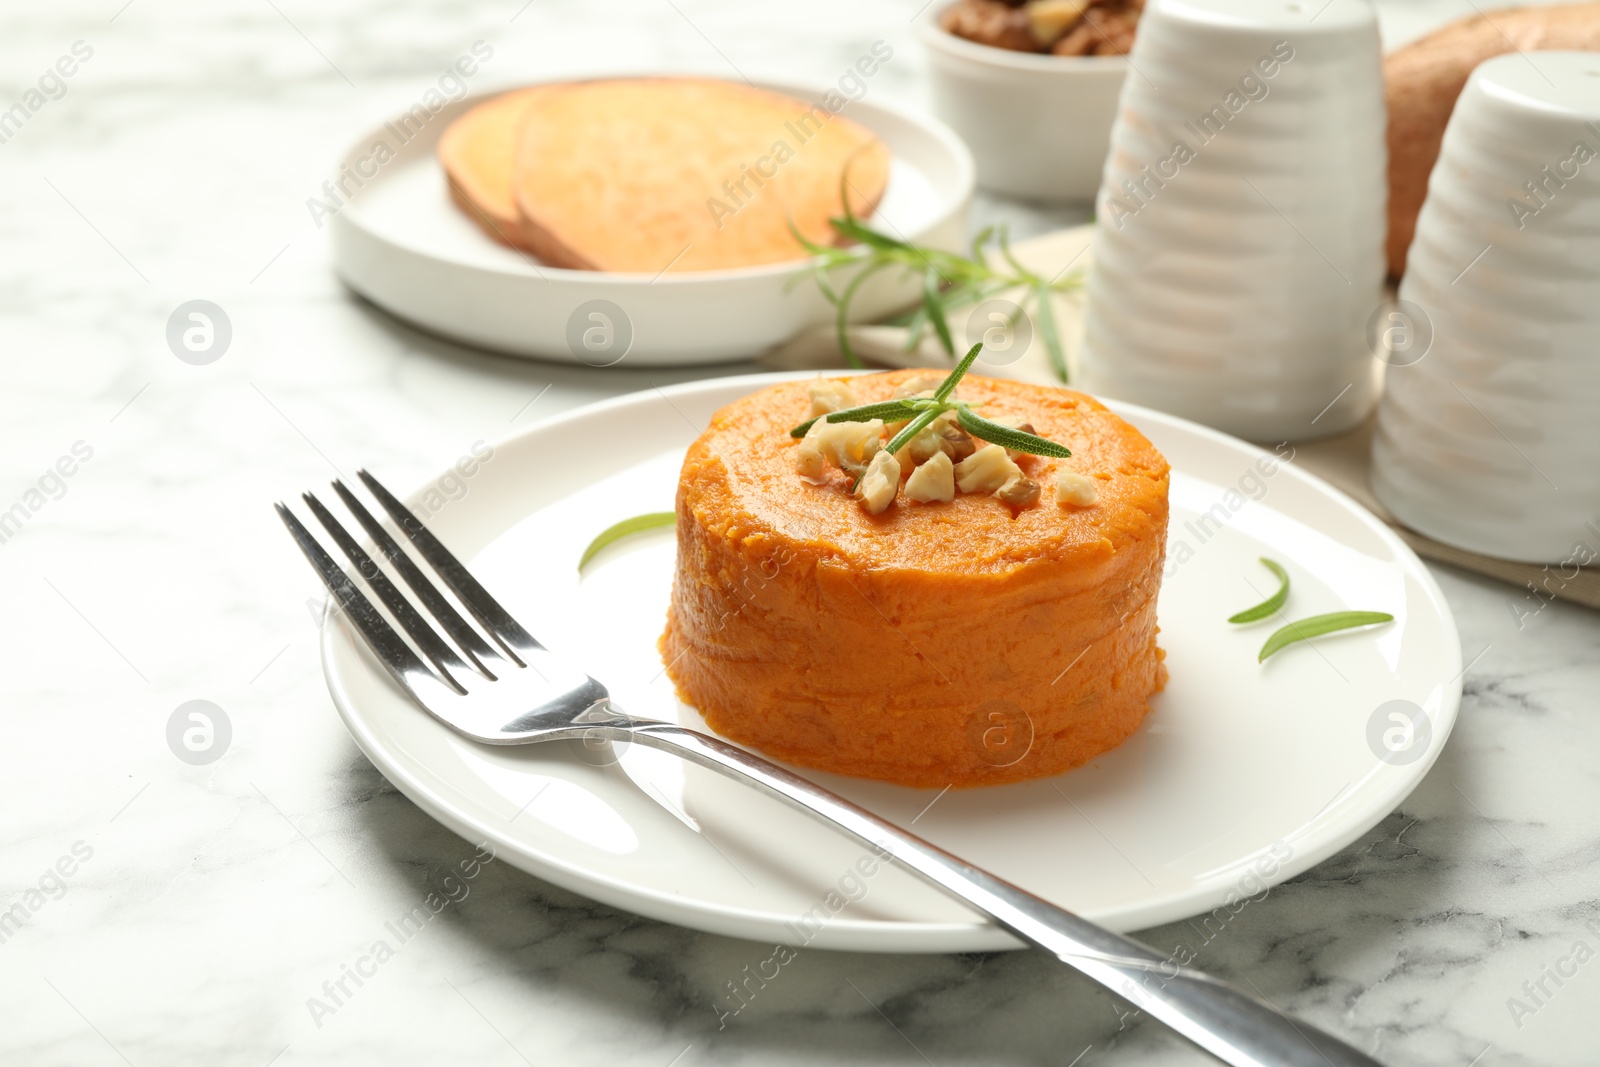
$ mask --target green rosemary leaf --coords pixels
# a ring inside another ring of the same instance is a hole
[[[791,429],[790,436],[797,438],[804,437],[814,423],[824,417],[829,423],[852,422],[864,422],[879,418],[889,422],[912,418],[921,413],[924,409],[904,399],[867,404],[839,410],[809,419]]]
[[[958,282],[942,291],[940,301],[942,309],[948,319],[948,315],[952,310],[976,303],[977,294],[971,284],[963,282]],[[949,354],[954,359],[955,354],[952,350]]]
[[[925,263],[937,270],[948,291],[960,289],[992,280],[995,275],[988,268],[959,254],[930,248],[924,249],[917,248]]]
[[[986,285],[974,279],[959,281],[943,292],[943,303],[947,312],[952,309],[971,305],[975,305],[1014,287],[1009,281]]]
[[[1009,449],[1030,454],[1061,458],[1071,457],[1071,452],[1066,447],[1041,437],[985,419],[964,406],[956,408],[959,423],[968,433],[992,444],[997,444]]]
[[[884,449],[892,454],[896,452],[930,425],[942,413],[940,408],[933,407],[923,411],[914,418],[893,437]]]
[[[992,225],[984,228],[974,237],[971,246],[971,260],[982,263],[985,259],[985,247],[994,235],[996,228]]]
[[[931,265],[923,274],[923,305],[944,350],[954,359],[954,342],[946,316],[940,290],[940,275]]]
[[[879,419],[886,421],[897,421],[913,418],[920,414],[923,409],[911,404],[906,400],[900,399],[874,403],[836,411],[825,415],[826,421],[830,423],[851,422],[863,422]]]
[[[1259,663],[1289,645],[1326,634],[1351,628],[1369,626],[1393,621],[1393,616],[1387,613],[1360,611],[1344,611],[1310,617],[1290,623],[1271,635],[1260,651],[1258,658]]]
[[[1035,286],[1046,284],[1044,281],[1018,261],[1011,250],[1008,228],[1002,226],[999,231],[999,247],[1003,257],[1012,268],[1020,279],[1029,284]]]
[[[865,370],[865,366],[854,351],[848,340],[848,317],[850,304],[856,292],[869,278],[891,264],[885,262],[875,261],[867,264],[850,282],[841,294],[837,303],[835,320],[837,341],[842,354],[851,368]]]
[[[1037,318],[1052,368],[1062,383],[1069,382],[1069,374],[1064,350],[1051,299],[1051,290],[1048,284],[1041,283],[1035,290],[1037,297]]]
[[[983,347],[981,342],[972,347],[936,390],[934,399],[941,402],[949,399],[960,380],[968,371]]]
[[[786,214],[786,224],[793,238],[808,252],[813,255],[825,255],[830,252],[835,252],[839,250],[824,246],[812,241],[803,234],[794,223],[792,216]]]
[[[913,247],[906,243],[873,230],[852,218],[839,219],[830,219],[830,223],[837,232],[858,242],[876,249],[904,251],[912,251]]]
[[[1278,612],[1287,601],[1290,588],[1290,578],[1283,566],[1272,559],[1262,557],[1258,560],[1280,580],[1280,586],[1274,594],[1255,606],[1239,612],[1227,619],[1230,624],[1242,624],[1254,622],[1264,619]]]
[[[873,229],[854,215],[849,204],[848,163],[839,183],[843,214],[828,221],[836,233],[854,243],[848,248],[817,245],[796,232],[796,238],[811,255],[811,274],[826,298],[836,307],[835,324],[840,351],[850,367],[864,368],[849,342],[846,329],[854,296],[868,276],[889,267],[899,267],[922,276],[922,298],[916,309],[888,321],[909,330],[907,349],[915,349],[930,326],[937,333],[946,352],[955,359],[954,338],[949,335],[948,317],[952,308],[976,304],[1020,286],[1030,290],[1023,303],[1046,289],[1064,292],[1082,287],[1083,270],[1047,281],[1023,266],[1012,253],[1006,229],[986,229],[974,239],[970,257],[943,249],[920,246]],[[1059,377],[1066,381],[1065,359],[1054,317],[1048,310],[1040,325]],[[853,265],[858,273],[840,291],[831,286],[829,274],[833,269]],[[984,249],[998,232],[1001,257],[1010,270],[990,261]]]
[[[917,315],[906,323],[907,331],[906,339],[902,345],[902,351],[910,352],[916,350],[920,345],[928,329],[929,321],[923,309],[919,306]]]
[[[828,276],[826,268],[819,265],[815,272],[816,281],[825,298],[832,304],[837,305],[840,301],[840,297],[833,287],[832,282]]]
[[[918,304],[903,311],[880,320],[882,325],[912,329],[920,322],[925,322],[926,308],[919,302]]]
[[[581,555],[578,566],[580,572],[602,549],[621,539],[638,533],[675,524],[676,516],[674,512],[642,514],[619,522],[609,527],[596,536]]]
[[[786,281],[783,292],[787,293],[804,280],[809,275],[830,305],[838,305],[840,297],[833,287],[829,272],[857,259],[853,255],[843,260],[837,258],[820,255],[813,257],[809,270],[798,271]]]

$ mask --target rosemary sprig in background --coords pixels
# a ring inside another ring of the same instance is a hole
[[[813,243],[791,225],[795,238],[812,255],[811,272],[822,293],[835,307],[835,328],[839,348],[850,367],[864,370],[864,365],[850,344],[848,334],[850,308],[861,287],[873,276],[895,267],[908,276],[920,276],[922,295],[920,305],[886,322],[909,330],[905,350],[916,348],[931,328],[949,359],[956,359],[956,347],[947,316],[952,309],[977,304],[1011,290],[1023,290],[1010,325],[1034,308],[1034,318],[1056,374],[1063,383],[1069,380],[1065,352],[1050,299],[1052,294],[1071,292],[1083,285],[1083,271],[1062,272],[1049,280],[1025,267],[1013,254],[1005,227],[987,227],[973,240],[970,256],[914,244],[870,228],[854,215],[847,193],[848,173],[840,181],[844,215],[829,220],[836,233],[854,243],[844,248]],[[859,268],[843,288],[835,288],[829,272],[845,265]],[[987,248],[995,242],[1005,269],[990,263]]]

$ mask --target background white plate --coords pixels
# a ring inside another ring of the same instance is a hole
[[[626,357],[630,365],[669,365],[742,360],[832,317],[832,310],[812,283],[789,284],[796,273],[808,269],[804,261],[746,269],[661,275],[555,269],[491,239],[451,201],[434,149],[441,134],[456,117],[494,94],[449,103],[402,146],[387,126],[380,126],[355,142],[340,163],[352,169],[380,141],[399,151],[330,222],[336,270],[348,285],[387,311],[422,328],[465,343],[517,355],[583,363],[567,344],[568,320],[583,303],[601,298],[620,306],[631,321],[633,340]],[[966,246],[966,217],[974,184],[972,155],[953,132],[933,118],[873,98],[849,102],[840,114],[876,132],[892,153],[891,175],[883,201],[870,221],[878,229],[922,244],[956,251]],[[852,309],[859,321],[874,319],[916,299],[919,283],[886,271],[864,285]],[[831,86],[810,87],[759,81],[758,86],[819,104]]]
[[[1288,464],[1260,479],[1261,449],[1172,417],[1122,404],[1113,405],[1153,440],[1174,466],[1169,569],[1158,608],[1172,679],[1141,731],[1114,752],[1054,780],[940,793],[801,772],[960,856],[1116,930],[1134,930],[1215,909],[1233,894],[1259,892],[1249,867],[1276,847],[1275,883],[1323,860],[1390,813],[1430,768],[1451,730],[1460,697],[1461,655],[1453,619],[1430,574],[1392,532],[1339,492]],[[857,845],[737,784],[634,745],[611,767],[584,762],[582,746],[487,747],[464,740],[412,706],[338,617],[323,628],[323,660],[332,696],[359,746],[395,785],[444,824],[476,843],[489,839],[507,861],[576,892],[662,920],[734,936],[795,943],[785,925],[820,902],[861,853]],[[674,546],[670,529],[611,547],[579,580],[575,562],[591,536],[622,517],[672,507],[681,452],[717,408],[785,375],[756,375],[700,382],[619,398],[566,414],[507,439],[429,523],[518,618],[553,649],[576,659],[635,714],[700,724],[695,712],[675,699],[655,647],[668,601]],[[814,946],[907,953],[1014,948],[1012,938],[898,869],[886,868],[809,943]],[[1256,664],[1256,652],[1275,623],[1236,628],[1223,620],[1275,587],[1257,557],[1279,559],[1292,572],[1291,618],[1346,608],[1391,611],[1398,621],[1377,631],[1324,638]],[[1372,738],[1393,726],[1378,708],[1400,698],[1424,709],[1429,728],[1404,763],[1383,762]],[[1223,516],[1202,528],[1198,516],[1219,506]],[[1176,563],[1183,542],[1193,557]]]

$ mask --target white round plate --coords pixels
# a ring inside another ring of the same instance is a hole
[[[421,328],[461,342],[514,355],[606,365],[625,357],[630,365],[678,365],[747,359],[815,324],[831,321],[832,310],[815,285],[794,276],[809,269],[805,260],[744,269],[682,273],[614,273],[557,269],[491,239],[452,201],[435,151],[438,139],[456,117],[495,94],[449,102],[403,143],[398,118],[359,138],[341,160],[341,173],[373,174],[330,222],[335,266],[345,283],[381,308]],[[934,118],[869,97],[847,103],[840,114],[877,133],[892,153],[891,173],[884,197],[869,223],[895,236],[953,251],[962,249],[974,181],[972,156],[958,136]],[[581,306],[595,300],[610,301],[626,314],[632,337],[624,355],[576,353],[568,340],[568,325]],[[851,310],[867,322],[917,299],[920,281],[884,271],[863,286]],[[812,87],[764,81],[759,86],[819,105],[832,86]],[[375,168],[380,142],[395,157]]]
[[[1457,714],[1462,669],[1456,627],[1438,588],[1416,556],[1378,520],[1326,483],[1237,440],[1172,416],[1115,404],[1172,462],[1171,539],[1158,613],[1172,679],[1140,730],[1117,750],[1055,779],[942,793],[800,772],[965,859],[1115,930],[1135,930],[1213,910],[1308,869],[1374,826],[1412,790],[1442,749]],[[323,660],[332,696],[357,743],[394,785],[449,828],[525,870],[587,896],[661,920],[737,937],[841,949],[902,952],[976,951],[1015,947],[1013,938],[899,869],[887,866],[859,883],[847,875],[863,850],[830,830],[732,781],[635,745],[615,765],[597,767],[577,744],[487,747],[458,736],[412,705],[337,614],[323,627]],[[594,534],[629,515],[672,509],[682,453],[717,408],[786,375],[753,375],[693,383],[601,402],[506,438],[469,478],[445,475],[410,498],[432,493],[430,526],[534,635],[608,685],[622,707],[636,714],[703,726],[695,711],[676,700],[656,648],[668,603],[675,543],[670,528],[612,545],[579,577],[575,563]],[[1274,623],[1232,627],[1224,620],[1276,588],[1257,557],[1281,560],[1294,578],[1288,612],[1294,619],[1344,608],[1390,611],[1394,624],[1293,646],[1260,665],[1255,655]],[[798,916],[853,896],[807,942]],[[1408,729],[1389,701],[1412,701],[1427,718]]]

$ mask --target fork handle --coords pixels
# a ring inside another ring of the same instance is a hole
[[[988,917],[1019,938],[1040,947],[1159,1020],[1226,1063],[1241,1067],[1381,1067],[1377,1061],[1348,1045],[1207,974],[1183,966],[1136,941],[1111,932],[964,861],[775,764],[711,736],[673,724],[637,722],[624,730],[627,740],[676,754],[697,764],[751,784],[867,844]]]

